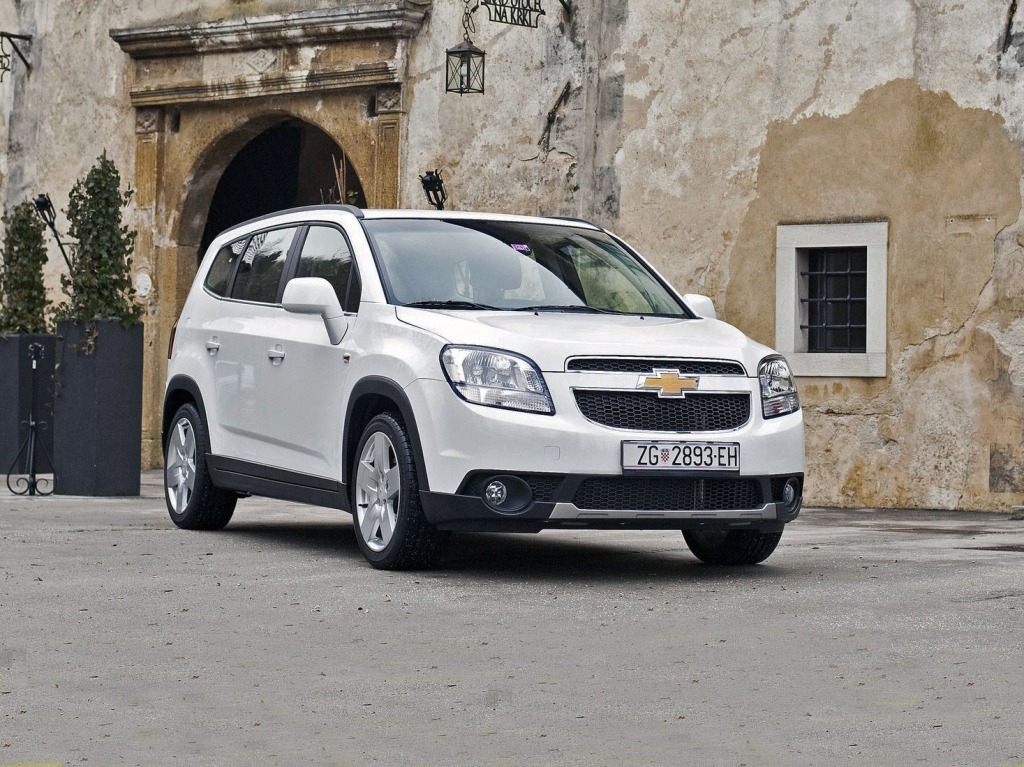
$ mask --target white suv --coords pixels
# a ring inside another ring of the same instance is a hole
[[[436,561],[453,531],[536,532],[546,528],[679,529],[696,557],[713,564],[754,564],[768,557],[801,507],[804,466],[803,420],[796,389],[786,360],[716,318],[710,299],[680,295],[622,240],[581,220],[447,212],[362,210],[349,206],[317,206],[286,211],[238,225],[217,237],[206,254],[172,337],[163,415],[166,497],[171,519],[183,529],[220,529],[230,521],[238,496],[254,494],[333,507],[354,513],[355,540],[376,568],[426,567]]]

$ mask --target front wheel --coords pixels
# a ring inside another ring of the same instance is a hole
[[[235,493],[213,486],[206,462],[210,450],[208,432],[198,409],[189,403],[180,407],[173,417],[165,450],[165,498],[169,514],[175,525],[184,529],[205,530],[218,530],[227,525],[233,514],[237,498]]]
[[[353,497],[355,538],[363,554],[372,565],[380,569],[411,569],[432,566],[441,556],[451,534],[431,526],[423,513],[419,495],[419,486],[410,442],[404,425],[390,413],[383,413],[373,418],[364,429],[356,454]]]
[[[782,531],[766,533],[750,530],[695,530],[683,532],[684,539],[692,553],[703,562],[710,565],[750,565],[757,564],[767,559],[774,551],[782,536]]]

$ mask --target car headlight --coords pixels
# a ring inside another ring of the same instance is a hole
[[[788,364],[783,357],[768,357],[761,361],[758,368],[763,414],[766,419],[777,417],[798,411],[800,407],[796,386]]]
[[[455,392],[465,400],[477,404],[543,414],[554,414],[554,407],[543,377],[537,367],[527,358],[509,352],[481,347],[459,346],[446,346],[441,352],[441,363],[447,379]]]

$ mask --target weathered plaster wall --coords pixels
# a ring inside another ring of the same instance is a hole
[[[399,199],[406,208],[426,205],[417,175],[441,167],[453,207],[586,216],[627,236],[680,287],[711,294],[725,317],[761,341],[774,342],[774,235],[778,223],[881,218],[890,221],[888,363],[886,379],[802,379],[808,422],[808,501],[823,504],[1004,509],[1024,495],[1024,411],[1024,233],[1019,217],[1024,139],[1024,10],[1009,0],[779,0],[743,3],[697,0],[576,2],[572,17],[551,0],[537,30],[492,24],[480,8],[472,39],[487,52],[487,95],[460,97],[443,93],[444,50],[461,39],[461,2],[436,0],[421,33],[408,45]],[[105,148],[130,180],[153,159],[147,148],[138,155],[134,115],[127,94],[132,64],[108,34],[108,29],[237,18],[338,6],[335,0],[185,0],[171,7],[156,0],[47,0],[0,11],[3,26],[31,35],[32,77],[13,76],[0,86],[5,119],[0,134],[0,176],[5,206],[46,190],[63,209],[70,186]],[[193,253],[180,237],[182,218],[202,216],[202,206],[184,203],[203,180],[183,170],[233,125],[244,125],[254,112],[234,107],[189,133],[187,128],[215,105],[180,113],[188,144],[168,136],[162,187],[145,193],[165,201],[164,218],[153,220],[143,204],[138,217],[144,251],[175,273],[157,281],[186,283]],[[327,98],[308,119],[345,131],[344,101]],[[169,324],[170,302],[146,307],[161,329]],[[55,288],[61,265],[54,249],[49,277]],[[305,114],[310,104],[283,107]],[[159,364],[148,385],[159,387]]]
[[[409,115],[401,200],[406,207],[427,207],[417,174],[439,167],[450,191],[450,208],[575,215],[578,211],[580,162],[583,156],[584,94],[584,52],[589,44],[582,17],[570,21],[556,2],[549,4],[537,30],[489,23],[483,8],[476,14],[474,43],[486,51],[486,94],[461,96],[444,93],[445,50],[462,40],[462,3],[435,3],[431,16],[410,49],[407,108]]]
[[[268,14],[289,10],[327,8],[338,5],[327,0],[230,0],[219,2],[182,0],[171,5],[157,0],[52,0],[45,2],[19,2],[0,11],[4,29],[34,36],[27,53],[34,70],[27,78],[19,67],[0,87],[6,112],[7,150],[0,161],[3,205],[7,208],[30,196],[46,191],[60,211],[66,207],[68,194],[75,180],[84,174],[104,149],[117,164],[127,182],[134,176],[135,130],[134,112],[127,98],[130,68],[127,56],[109,36],[110,29],[163,23],[210,21]],[[55,246],[51,248],[48,278],[51,289],[57,294],[62,263]],[[0,132],[0,147],[4,146],[4,135]],[[57,226],[66,226],[61,215]]]
[[[71,186],[104,150],[119,165],[124,183],[137,191],[127,217],[138,231],[133,269],[144,269],[153,279],[153,292],[145,299],[146,353],[143,399],[143,464],[154,465],[160,461],[160,406],[168,337],[196,267],[196,251],[211,197],[221,172],[246,140],[277,121],[294,117],[323,128],[342,146],[359,174],[372,201],[394,205],[400,119],[398,113],[374,113],[374,87],[318,93],[309,89],[243,99],[219,97],[218,84],[244,81],[256,85],[261,77],[300,71],[298,90],[308,74],[359,68],[368,62],[404,60],[402,40],[354,39],[342,45],[284,46],[279,40],[257,61],[252,50],[221,50],[147,59],[137,67],[110,35],[109,30],[217,21],[338,7],[336,2],[312,1],[187,2],[176,4],[170,17],[166,3],[68,0],[23,5],[12,27],[33,36],[31,77],[19,71],[11,104],[3,192],[6,207],[41,192],[49,192],[58,211],[58,228],[67,229],[63,213]],[[192,89],[165,113],[161,104],[138,113],[129,98],[130,86],[214,83],[213,101]],[[47,279],[54,297],[60,300],[59,279],[65,266],[52,242]]]
[[[1019,96],[1024,25],[1010,0],[951,2],[791,0],[787,2],[723,3],[710,0],[640,3],[605,0],[581,8],[573,21],[545,19],[537,31],[500,28],[482,21],[475,39],[488,53],[488,95],[482,98],[442,95],[443,48],[457,39],[458,9],[437,6],[429,31],[415,45],[407,156],[415,166],[445,168],[456,206],[581,214],[613,228],[639,246],[678,286],[712,295],[726,318],[769,345],[774,341],[774,236],[778,223],[890,220],[888,379],[801,380],[808,420],[808,501],[819,504],[1007,508],[1024,491],[1018,387],[1024,380],[1024,328],[1020,322],[1020,147],[1024,142],[1024,100]],[[556,122],[558,143],[571,173],[537,150],[536,127],[563,79],[573,86]],[[406,175],[405,200],[420,205],[415,179]]]
[[[12,113],[12,105],[15,94],[21,86],[21,82],[26,74],[25,70],[19,59],[14,70],[6,75],[0,86],[0,188],[5,187],[8,174],[9,132],[9,124]],[[2,4],[0,8],[0,30],[7,31],[13,34],[19,34],[19,27],[17,10],[13,4]],[[8,52],[17,58],[16,54],[8,48]],[[0,232],[2,232],[2,224],[0,224]]]
[[[990,490],[989,455],[993,435],[1018,444],[1020,435],[999,424],[1012,414],[1019,422],[1022,408],[997,383],[1000,373],[992,339],[980,326],[990,319],[996,233],[1015,222],[1020,211],[1021,152],[1004,130],[1003,119],[989,111],[962,108],[947,95],[927,92],[911,81],[897,80],[868,91],[851,113],[837,118],[817,116],[772,125],[760,156],[756,198],[748,208],[732,253],[724,309],[731,319],[764,343],[774,342],[775,297],[765,289],[765,276],[774,274],[775,224],[860,220],[889,220],[889,377],[882,379],[803,379],[800,383],[807,421],[808,451],[815,463],[808,477],[808,492],[819,503],[836,504],[989,508],[1001,502]]]

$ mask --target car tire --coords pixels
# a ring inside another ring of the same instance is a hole
[[[438,530],[428,522],[423,512],[419,495],[419,484],[410,441],[403,423],[391,413],[383,413],[373,418],[366,426],[360,439],[352,472],[353,481],[352,500],[354,531],[359,548],[370,563],[378,569],[412,569],[428,567],[440,560],[451,534]]]
[[[180,528],[194,530],[218,530],[227,525],[233,514],[237,499],[236,493],[215,487],[211,480],[207,464],[210,447],[208,432],[202,417],[195,405],[188,403],[180,407],[172,419],[165,447],[164,483],[166,504],[172,521]]]
[[[782,531],[765,533],[751,530],[696,530],[683,532],[684,538],[691,552],[704,563],[711,565],[725,565],[729,566],[758,564],[768,558],[775,550],[782,536]]]

